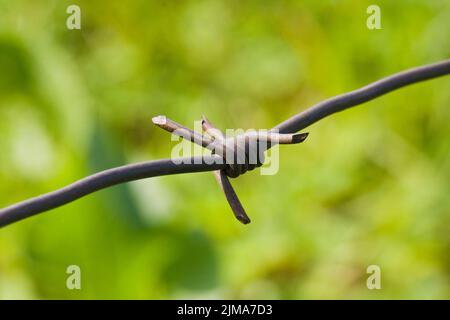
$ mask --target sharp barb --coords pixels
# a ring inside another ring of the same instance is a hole
[[[294,134],[292,137],[292,144],[295,144],[303,142],[307,137],[308,137],[309,133],[300,133],[298,134]]]
[[[267,142],[271,145],[282,144],[295,144],[303,142],[307,137],[309,133],[289,134],[282,134],[274,132],[248,132],[243,136],[251,140],[256,140],[260,142]]]
[[[216,179],[225,195],[228,202],[237,220],[244,224],[247,224],[251,222],[243,207],[228,178],[223,170],[218,170],[213,172]]]
[[[222,132],[218,129],[203,115],[202,118],[202,127],[205,132],[209,135],[215,139],[218,139],[223,140],[224,136]]]
[[[165,125],[167,121],[166,116],[162,115],[158,115],[160,116],[156,116],[152,118],[152,122],[156,125],[161,126],[161,125]]]
[[[206,148],[212,144],[213,140],[208,137],[194,131],[172,120],[171,120],[164,116],[157,116],[152,118],[152,122],[159,127],[165,130],[190,141]]]

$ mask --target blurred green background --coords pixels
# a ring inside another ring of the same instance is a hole
[[[304,144],[281,148],[280,172],[273,176],[260,176],[258,169],[232,182],[253,222],[245,227],[235,220],[211,173],[162,177],[121,185],[89,196],[75,202],[0,230],[0,298],[87,299],[256,298],[261,299],[450,298],[450,78],[446,77],[409,87],[326,119],[308,128],[310,136]],[[173,145],[169,135],[151,124],[150,118],[161,113],[189,127],[205,113],[220,128],[269,128],[320,100],[360,87],[379,78],[410,67],[450,58],[450,2],[445,0],[361,1],[122,1],[0,1],[0,207],[46,192],[103,169],[132,162],[169,157]],[[81,6],[81,30],[66,29],[66,7],[72,3]],[[81,290],[66,289],[66,267],[73,264],[81,266]],[[371,3],[380,5],[382,30],[368,30],[366,9]],[[381,267],[382,290],[367,290],[367,267],[374,264]]]

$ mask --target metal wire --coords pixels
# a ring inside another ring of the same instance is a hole
[[[102,189],[121,183],[152,177],[175,174],[208,171],[223,170],[227,168],[227,164],[217,161],[220,157],[213,155],[202,159],[196,158],[185,158],[182,164],[176,164],[170,159],[165,159],[123,166],[103,171],[77,181],[63,188],[7,207],[0,210],[0,228],[37,214],[60,206]],[[282,133],[294,133],[332,114],[363,103],[400,88],[408,85],[445,75],[450,74],[450,59],[440,62],[407,70],[382,79],[359,89],[321,102],[306,110],[292,117],[273,128]]]
[[[280,133],[291,133],[299,131],[320,120],[332,114],[363,103],[405,86],[445,75],[450,74],[450,59],[440,62],[410,69],[404,71],[379,80],[361,88],[323,101],[296,115],[277,125],[274,129],[278,129]]]
[[[200,172],[224,169],[227,164],[220,164],[219,156],[211,156],[187,158],[179,159],[181,164],[175,164],[172,159],[164,159],[127,165],[114,168],[99,172],[84,178],[58,190],[29,199],[0,210],[0,228],[15,222],[45,211],[56,208],[99,190],[130,181],[159,176],[175,174]]]

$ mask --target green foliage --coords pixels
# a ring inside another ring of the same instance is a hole
[[[402,89],[367,104],[326,119],[308,129],[310,136],[303,145],[282,147],[279,174],[261,177],[256,171],[232,181],[253,222],[246,227],[236,222],[211,174],[172,176],[135,182],[96,193],[71,204],[0,230],[0,298],[290,298],[450,298],[450,144],[450,83],[448,77]],[[66,30],[66,1],[0,1],[0,207],[58,188],[99,170],[131,162],[169,157],[173,145],[168,134],[151,125],[151,117],[162,113],[187,126],[205,114],[220,128],[268,128],[321,100],[361,86],[402,69],[448,58],[450,5],[445,0],[377,1],[382,13],[382,30],[366,29],[366,7],[374,1],[127,1],[80,1],[82,30]],[[74,263],[82,267],[82,291],[66,289],[66,267]],[[382,289],[371,291],[366,288],[366,268],[373,263],[382,269]]]

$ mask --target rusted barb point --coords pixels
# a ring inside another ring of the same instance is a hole
[[[157,116],[156,116],[152,118],[152,122],[156,125],[165,125],[167,121],[167,118],[165,116],[161,115]]]
[[[250,223],[251,221],[241,203],[224,170],[218,170],[213,172],[214,175],[223,192],[224,192],[226,198],[237,220],[244,224]]]

